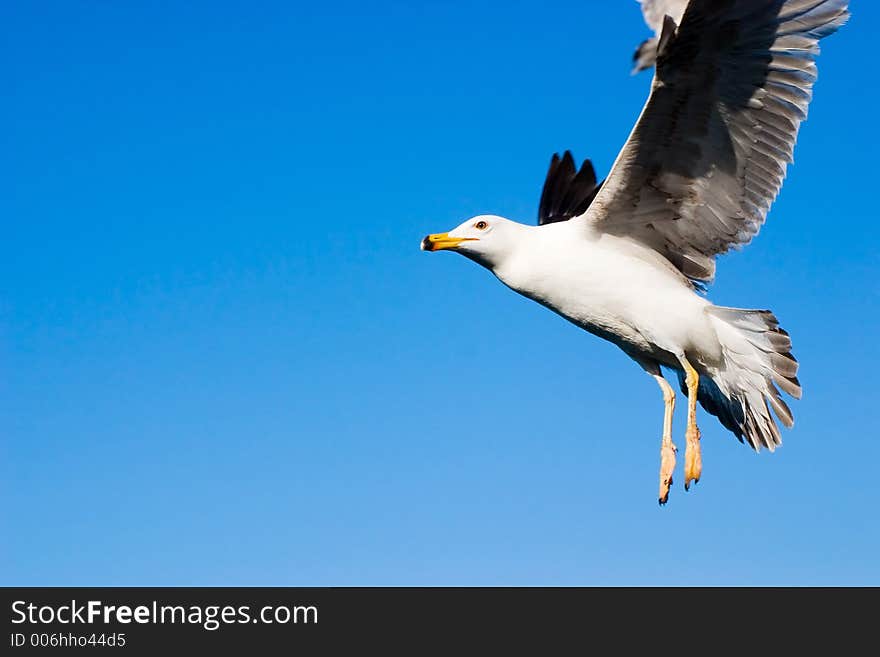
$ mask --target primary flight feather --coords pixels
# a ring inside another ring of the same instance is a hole
[[[616,344],[659,383],[665,403],[658,501],[667,502],[677,452],[671,438],[675,392],[663,377],[660,365],[674,370],[688,402],[685,463],[685,489],[700,479],[702,466],[695,407],[698,402],[736,436],[753,447],[773,449],[782,442],[770,408],[783,425],[792,427],[793,417],[779,390],[799,399],[801,391],[789,337],[770,311],[717,307],[697,292],[715,276],[715,256],[750,241],[760,228],[780,188],[815,81],[819,40],[835,31],[848,17],[848,0],[690,0],[678,24],[666,15],[656,48],[656,70],[649,99],[604,183],[599,184],[589,160],[577,171],[570,153],[552,159],[540,204],[538,226],[527,226],[493,215],[475,216],[448,233],[430,235],[422,241],[423,250],[454,250],[490,269],[505,285],[552,310],[582,328]]]

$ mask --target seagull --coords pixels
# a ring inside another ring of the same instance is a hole
[[[615,344],[659,384],[664,400],[658,502],[667,503],[677,457],[671,431],[676,392],[663,376],[661,366],[673,371],[687,400],[684,490],[701,479],[702,461],[696,411],[697,402],[740,440],[758,451],[781,445],[780,432],[770,410],[786,428],[793,425],[793,415],[779,391],[800,399],[801,391],[791,340],[771,311],[714,306],[702,292],[715,276],[715,257],[749,242],[758,232],[782,184],[801,122],[805,119],[817,72],[818,41],[837,30],[848,18],[848,0],[690,0],[679,25],[667,15],[659,40],[655,73],[647,103],[604,182],[597,184],[594,169],[588,161],[577,171],[570,153],[552,158],[541,200],[537,227],[493,215],[474,216],[449,232],[427,235],[420,244],[423,251],[454,251],[489,269],[505,285],[595,335]]]
[[[637,48],[633,56],[633,64],[632,75],[654,66],[657,53],[657,47],[662,29],[665,16],[669,16],[678,24],[681,20],[689,0],[636,0],[640,3],[645,23],[654,31],[655,35],[643,41]]]

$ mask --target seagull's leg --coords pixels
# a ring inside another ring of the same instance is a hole
[[[660,373],[653,376],[662,389],[664,401],[664,415],[663,434],[661,444],[661,461],[660,474],[659,503],[664,505],[667,501],[676,460],[675,455],[677,450],[672,441],[672,423],[675,400],[675,391]]]
[[[691,481],[695,483],[699,482],[701,474],[702,466],[700,443],[700,433],[696,423],[696,408],[699,384],[699,376],[697,372],[684,356],[679,356],[679,360],[684,370],[688,397],[688,408],[686,437],[687,443],[685,457],[685,490],[689,489]]]
[[[672,441],[672,424],[675,401],[675,391],[662,375],[659,367],[656,363],[639,361],[640,365],[656,380],[663,394],[664,404],[664,419],[661,446],[661,461],[659,483],[659,495],[658,500],[661,505],[666,504],[672,483],[673,473],[676,461],[675,455],[677,450]]]

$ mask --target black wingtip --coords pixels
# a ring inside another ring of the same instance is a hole
[[[595,170],[590,159],[584,160],[579,171],[570,150],[566,150],[561,157],[556,153],[551,157],[539,205],[538,225],[543,225],[567,220],[582,214],[586,211],[601,186],[596,181]]]

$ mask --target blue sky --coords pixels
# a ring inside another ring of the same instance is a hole
[[[5,146],[0,152],[2,239],[0,314],[0,493],[3,499],[0,571],[4,585],[880,584],[880,437],[874,376],[880,363],[876,165],[876,2],[854,0],[852,22],[823,44],[819,81],[787,181],[761,235],[743,252],[723,257],[710,296],[717,304],[773,309],[792,335],[806,395],[793,405],[797,423],[776,453],[756,455],[702,414],[704,478],[687,494],[680,471],[668,507],[656,506],[662,403],[656,385],[620,352],[502,287],[491,275],[461,257],[420,253],[419,238],[486,211],[532,222],[549,156],[567,147],[607,171],[644,101],[650,78],[628,76],[631,50],[647,34],[635,2],[507,2],[501,3],[308,3],[95,3],[5,4],[0,18]],[[684,417],[680,403],[675,441],[683,447]]]

